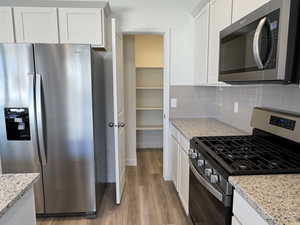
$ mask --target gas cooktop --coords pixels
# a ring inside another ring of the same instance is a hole
[[[262,174],[285,173],[300,173],[300,151],[288,143],[285,144],[273,142],[265,138],[258,135],[251,135],[249,136],[227,136],[205,137],[196,137],[192,139],[196,144],[200,154],[202,151],[206,152],[226,170],[231,175]]]

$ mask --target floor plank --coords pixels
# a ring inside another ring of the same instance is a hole
[[[121,205],[118,206],[114,204],[115,194],[114,185],[110,184],[107,188],[96,219],[76,218],[56,218],[38,219],[38,225],[191,225],[190,221],[185,215],[174,186],[171,182],[167,182],[163,180],[163,165],[162,167],[163,154],[161,150],[151,149],[137,152],[138,162],[138,167],[126,167],[126,182],[124,194]]]

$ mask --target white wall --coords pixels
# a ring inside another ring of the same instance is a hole
[[[138,0],[110,0],[111,7],[113,12],[120,20],[121,27],[128,29],[129,28],[148,28],[171,29],[171,85],[190,85],[193,81],[193,41],[192,37],[194,37],[193,32],[193,20],[189,12],[195,2],[195,0]]]

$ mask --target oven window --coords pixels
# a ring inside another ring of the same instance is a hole
[[[261,19],[254,22],[222,39],[220,45],[220,74],[228,74],[246,72],[257,71],[263,69],[272,69],[276,68],[277,41],[278,37],[277,37],[279,22],[279,11],[276,11],[266,17],[266,21],[260,33],[258,42],[259,50],[259,57],[262,64],[264,68],[260,68],[256,60],[255,61],[254,42],[255,42],[254,37]]]
[[[230,225],[231,223],[232,210],[231,207],[226,207],[219,201],[199,183],[192,171],[190,171],[190,186],[189,209],[189,213],[194,225]]]

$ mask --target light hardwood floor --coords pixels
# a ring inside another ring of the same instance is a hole
[[[72,218],[40,219],[38,221],[38,225],[191,225],[188,218],[186,216],[179,200],[175,189],[172,183],[164,181],[162,175],[162,151],[156,150],[145,150],[137,152],[138,160],[138,167],[127,167],[126,184],[124,193],[121,205],[118,206],[114,204],[114,185],[109,185],[107,189],[96,219]]]

